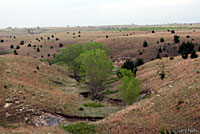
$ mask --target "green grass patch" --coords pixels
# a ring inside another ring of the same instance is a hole
[[[83,104],[85,107],[95,107],[93,108],[99,107],[103,107],[105,106],[101,104],[96,102],[92,102]]]
[[[187,30],[196,29],[196,30],[200,29],[200,27],[140,27],[138,28],[123,29],[119,29],[122,31],[145,31],[160,30]]]
[[[78,123],[76,124],[72,124],[66,125],[68,126],[62,125],[61,128],[62,128],[66,131],[67,131],[73,134],[95,134],[96,132],[96,125],[92,124],[84,123]]]
[[[106,90],[98,94],[103,95],[108,95],[113,94],[118,92],[118,90],[113,91],[111,90]]]

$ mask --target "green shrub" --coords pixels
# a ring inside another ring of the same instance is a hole
[[[147,47],[148,45],[147,41],[145,40],[143,43],[143,47]]]
[[[92,102],[83,104],[85,107],[95,107],[93,108],[99,107],[103,107],[105,106],[101,104],[96,102]]]
[[[20,45],[24,45],[24,41],[22,41],[24,40],[20,41]]]
[[[64,130],[69,132],[73,134],[95,134],[96,132],[96,125],[92,124],[84,123],[78,123],[76,124],[70,124],[66,126],[64,124],[62,127]]]
[[[141,84],[140,80],[139,80],[132,76],[133,77],[130,77],[124,76],[122,79],[121,85],[119,87],[119,93],[120,95],[126,103],[131,104],[136,101],[137,101],[140,95]]]
[[[102,92],[101,91],[100,95],[108,95],[113,94],[119,92],[117,90],[111,91],[113,90],[106,90]]]

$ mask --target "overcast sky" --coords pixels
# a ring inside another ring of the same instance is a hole
[[[179,23],[192,23],[200,22],[200,0],[0,0],[0,28],[9,27],[34,27],[39,26],[43,27],[48,26],[64,26],[71,25],[69,26],[107,25],[130,24],[156,24]]]

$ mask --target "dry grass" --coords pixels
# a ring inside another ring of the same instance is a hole
[[[111,115],[107,118],[98,122],[99,126],[99,133],[114,133],[133,134],[135,133],[140,134],[159,133],[161,129],[168,129],[177,128],[181,129],[186,128],[191,128],[199,130],[200,112],[200,82],[200,74],[197,72],[200,68],[200,58],[183,60],[180,56],[171,61],[165,57],[163,60],[156,60],[148,63],[144,65],[139,68],[138,77],[140,79],[143,81],[143,88],[145,89],[150,88],[153,93],[151,97],[147,99],[143,100],[132,105],[115,114]],[[159,65],[162,61],[165,66],[164,70],[167,76],[164,80],[161,80],[157,72],[157,69],[159,72]],[[181,100],[185,101],[181,105],[179,110],[177,110],[178,101]]]

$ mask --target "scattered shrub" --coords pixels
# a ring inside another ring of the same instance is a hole
[[[63,47],[63,44],[61,43],[59,43],[59,47]]]
[[[2,43],[5,41],[2,39],[0,41]]]
[[[15,50],[13,51],[14,55],[18,55],[18,52]]]
[[[37,52],[40,52],[40,50],[41,49],[37,48]]]
[[[22,41],[24,40],[20,41],[20,45],[24,45],[24,41]]]
[[[56,38],[56,41],[60,40],[58,39],[60,38]]]
[[[162,43],[164,42],[164,38],[162,36],[160,39],[161,44]]]
[[[50,37],[46,38],[49,40],[50,40]]]
[[[152,29],[152,33],[155,33],[154,29],[153,31]]]
[[[170,32],[173,34],[176,32],[173,30]]]
[[[189,34],[188,36],[187,34],[186,38],[190,38]]]
[[[188,53],[182,53],[181,55],[183,59],[187,59],[188,57]]]
[[[19,47],[17,44],[16,49],[20,49],[20,45]]]
[[[145,40],[143,43],[143,47],[147,47],[148,45],[147,41]]]
[[[161,59],[159,50],[156,57],[156,59]]]
[[[144,63],[143,59],[139,58],[137,58],[135,66],[137,67],[143,65]]]
[[[191,57],[190,55],[191,59],[197,58],[199,56],[197,55],[195,50],[194,49],[191,53]]]
[[[31,44],[28,44],[28,47],[31,47]]]
[[[78,35],[78,37],[81,37],[81,35]]]
[[[200,53],[200,46],[199,44],[198,50]]]
[[[162,48],[160,47],[158,51],[160,52],[158,53],[162,53]]]
[[[54,35],[50,36],[53,38],[54,38]]]
[[[14,45],[10,45],[10,48],[13,49],[14,47]]]
[[[107,38],[110,36],[106,35],[106,39]]]
[[[168,57],[168,54],[165,54],[165,57]]]
[[[53,49],[53,46],[50,46],[50,49]]]
[[[174,37],[174,41],[175,43],[179,43],[180,42],[179,38],[181,37],[176,35]]]
[[[125,63],[123,64],[121,68],[125,69],[130,70],[136,75],[137,68],[134,63],[134,62],[129,59],[126,59]]]
[[[50,57],[50,54],[47,54],[48,57]]]

